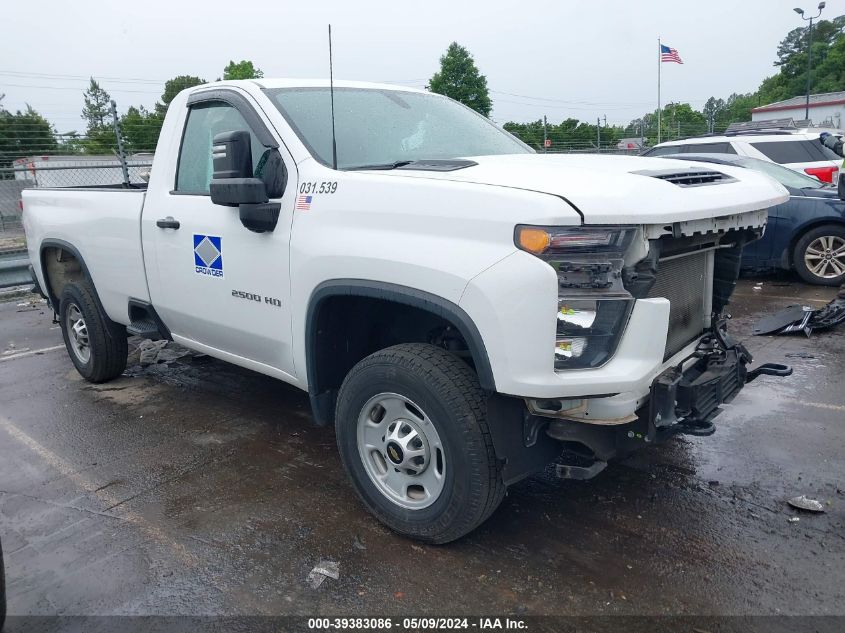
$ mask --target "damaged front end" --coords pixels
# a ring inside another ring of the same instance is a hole
[[[648,442],[657,442],[671,435],[679,433],[701,436],[711,435],[716,431],[712,421],[721,410],[719,405],[731,402],[746,383],[753,381],[760,375],[789,376],[793,370],[786,365],[766,363],[750,371],[746,367],[754,360],[751,354],[742,344],[734,342],[728,333],[723,320],[714,324],[711,333],[702,338],[695,352],[682,362],[663,371],[653,382],[650,390],[646,433],[643,438]]]
[[[594,297],[597,290],[609,294],[602,302],[663,298],[671,302],[663,369],[652,380],[648,393],[612,393],[576,398],[519,400],[495,395],[488,404],[496,448],[507,445],[504,468],[505,481],[509,484],[554,461],[558,477],[588,479],[602,471],[607,462],[679,434],[706,436],[715,433],[714,419],[721,411],[721,406],[733,400],[745,384],[762,375],[788,376],[793,371],[787,366],[768,363],[749,370],[753,358],[748,350],[729,336],[725,311],[738,279],[743,245],[761,236],[761,225],[740,225],[731,226],[687,226],[643,227],[637,238],[643,238],[639,257],[627,259],[625,267],[603,266],[599,256],[590,262],[590,287],[582,283],[577,287],[578,307]],[[609,325],[619,328],[619,321],[611,317],[601,321],[601,312],[594,309],[593,326],[572,325],[581,314],[570,308],[564,318],[559,318],[557,350],[566,335],[570,341],[586,340],[582,351],[570,344],[562,360],[556,361],[556,371],[590,356],[590,337]],[[573,265],[565,261],[556,263],[561,283],[561,305],[571,305]],[[601,271],[617,269],[618,280],[599,278],[597,271]],[[513,433],[517,416],[521,417],[520,433]],[[506,416],[510,423],[495,424],[498,416]],[[638,247],[635,239],[630,240],[629,253]],[[502,437],[505,425],[510,429],[509,437]]]

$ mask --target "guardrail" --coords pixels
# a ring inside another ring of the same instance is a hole
[[[0,288],[30,284],[31,278],[29,271],[29,267],[30,263],[27,250],[15,250],[0,252]]]

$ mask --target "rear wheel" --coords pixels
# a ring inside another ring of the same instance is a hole
[[[360,498],[378,519],[399,533],[432,543],[443,543],[457,539],[477,527],[497,508],[506,493],[487,424],[484,395],[472,370],[460,359],[435,346],[420,344],[402,344],[379,351],[361,361],[350,371],[340,390],[337,407],[337,441],[344,465]]]
[[[67,284],[62,291],[60,299],[60,323],[66,347],[73,364],[85,380],[96,383],[108,381],[122,374],[126,367],[128,350],[127,335],[124,327],[112,321],[104,315],[95,299],[92,286],[86,280]]]
[[[845,227],[834,225],[824,225],[810,230],[797,241],[794,251],[793,259],[796,271],[805,281],[814,284],[836,286],[845,282]]]

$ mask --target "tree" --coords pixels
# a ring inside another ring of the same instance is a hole
[[[815,82],[818,92],[833,92],[845,89],[845,36],[838,38],[829,49],[826,57],[821,64],[819,64],[814,72],[818,78]]]
[[[595,148],[599,135],[596,125],[581,122],[577,119],[569,118],[559,124],[547,123],[546,128],[546,138],[552,141],[551,151],[584,150],[591,150]],[[524,142],[539,151],[543,151],[543,120],[527,123],[506,122],[503,127]],[[600,130],[601,147],[615,146],[623,135],[623,128],[614,126],[602,126]]]
[[[223,80],[258,79],[264,76],[262,70],[255,68],[252,61],[246,60],[236,63],[230,60],[228,65],[224,69]]]
[[[110,106],[111,98],[107,91],[101,88],[98,82],[91,76],[88,89],[83,93],[84,105],[82,111],[82,118],[87,120],[87,127],[89,131],[93,129],[101,128],[105,126],[107,120],[111,119]]]
[[[780,43],[777,50],[777,59],[773,64],[780,69],[777,74],[764,80],[758,91],[762,103],[768,103],[806,94],[807,86],[807,55],[808,27],[792,29]],[[837,64],[837,57],[829,64],[827,60],[830,53],[838,50],[844,37],[845,16],[839,16],[831,20],[821,20],[813,26],[811,92],[827,92],[843,90],[845,86],[841,72],[842,66]]]
[[[19,111],[13,114],[0,105],[0,168],[9,167],[15,159],[35,154],[54,152],[57,148],[57,142],[54,129],[49,122],[28,104],[23,112]]]
[[[170,103],[177,94],[184,89],[206,83],[205,80],[196,76],[185,75],[181,75],[168,80],[165,84],[164,92],[161,97],[161,101],[155,104],[155,111],[163,117]]]
[[[150,112],[142,106],[138,108],[131,106],[125,115],[121,117],[121,128],[122,136],[125,141],[125,147],[128,152],[155,151],[164,117],[156,112]]]
[[[95,79],[91,76],[89,86],[83,94],[84,105],[82,111],[82,118],[87,121],[87,129],[82,144],[86,153],[95,154],[111,154],[117,145],[112,119],[110,102],[111,98],[107,91],[103,89]]]
[[[725,101],[720,98],[711,97],[706,102],[702,111],[707,120],[709,132],[714,132],[716,121],[724,111],[726,107]]]
[[[489,116],[492,109],[492,102],[489,95],[486,77],[480,73],[467,49],[453,41],[449,46],[445,54],[440,59],[440,70],[433,75],[429,83],[429,89],[433,92],[447,96],[460,102],[485,116]]]
[[[66,155],[73,154],[81,154],[86,151],[85,140],[75,131],[71,131],[65,133],[57,134],[58,147],[57,150],[60,154]]]

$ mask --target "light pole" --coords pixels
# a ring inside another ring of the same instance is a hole
[[[807,83],[805,109],[805,120],[809,120],[809,105],[811,86],[811,74],[812,52],[812,30],[813,20],[819,17],[822,11],[825,7],[825,2],[820,2],[818,6],[818,14],[809,18],[805,17],[803,9],[794,7],[794,11],[805,21],[809,21],[807,53],[808,58],[807,67]]]

